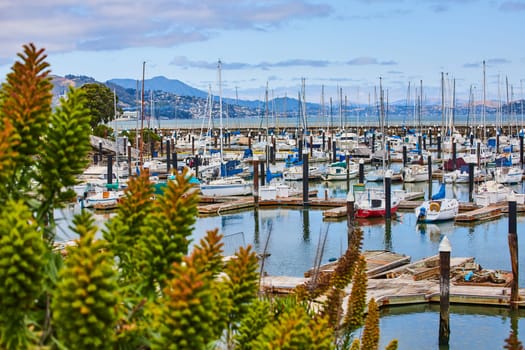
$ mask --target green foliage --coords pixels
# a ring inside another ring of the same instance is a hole
[[[379,329],[379,313],[378,306],[373,297],[368,304],[368,314],[366,318],[361,341],[361,350],[377,350],[379,345],[379,336],[380,338]]]
[[[87,100],[86,103],[86,107],[90,110],[91,118],[90,124],[92,128],[95,128],[98,124],[107,123],[115,118],[115,97],[113,92],[105,85],[97,83],[89,83],[82,86],[81,89],[85,91]]]
[[[267,324],[271,322],[271,316],[270,312],[271,308],[270,302],[266,300],[261,300],[255,299],[251,306],[243,316],[239,324],[238,332],[236,334],[234,338],[236,348],[240,350],[255,350],[254,343],[256,339],[260,336],[260,330],[264,328]]]
[[[393,339],[387,346],[385,349],[386,350],[397,350],[398,348],[398,341],[397,339]],[[520,350],[518,349],[517,349],[515,350]]]
[[[116,277],[116,272],[113,268],[113,260],[110,254],[105,251],[106,245],[102,240],[94,241],[97,229],[91,216],[88,212],[84,211],[79,215],[75,217],[73,230],[80,236],[78,246],[68,247],[67,251],[68,255],[64,266],[59,274],[59,279],[53,298],[53,317],[60,342],[69,349],[111,349],[114,341],[115,325],[117,320],[116,307],[118,301]]]
[[[364,316],[366,304],[367,274],[366,276],[366,261],[362,255],[361,255],[355,267],[354,277],[351,294],[348,300],[348,304],[347,311],[344,322],[344,327],[347,332],[352,332],[363,325],[364,321]]]
[[[77,176],[83,171],[87,164],[86,156],[90,149],[89,136],[89,117],[88,110],[83,107],[84,99],[83,93],[79,90],[69,89],[67,99],[61,99],[59,107],[55,110],[50,119],[50,124],[47,134],[42,139],[39,161],[36,165],[36,173],[35,178],[40,185],[37,190],[40,196],[42,203],[38,211],[39,217],[49,218],[52,214],[52,209],[61,207],[66,203],[75,199],[75,194],[71,187],[79,182]]]
[[[19,198],[29,190],[32,178],[30,174],[35,163],[35,158],[41,146],[41,137],[47,134],[48,126],[48,120],[51,114],[52,86],[47,63],[42,50],[37,50],[33,44],[24,45],[24,53],[18,55],[21,61],[16,61],[0,90],[0,114],[3,120],[0,135],[2,139],[0,149],[0,160],[9,171],[1,182],[6,186],[2,201],[8,197]],[[11,143],[8,148],[5,143]]]
[[[159,335],[153,340],[152,349],[205,349],[214,338],[214,323],[217,318],[214,311],[214,296],[212,292],[210,274],[204,273],[199,273],[199,269],[195,264],[194,255],[184,259],[184,263],[174,263],[174,276],[165,289],[159,304],[160,311],[155,323]]]
[[[318,326],[313,333],[311,326],[314,321],[312,316],[307,312],[304,304],[288,304],[288,306],[279,312],[278,317],[272,322],[267,323],[256,340],[253,343],[252,349],[279,349],[283,350],[288,349],[332,349],[333,345],[330,337],[325,337],[332,332],[325,333],[323,339],[319,339]],[[322,340],[321,344],[315,344],[318,340]]]
[[[29,347],[32,337],[26,324],[29,311],[35,306],[35,301],[40,292],[42,287],[45,246],[31,213],[29,209],[21,202],[16,202],[11,200],[6,203],[0,215],[0,278],[1,282],[0,287],[0,348],[11,349],[25,349]]]

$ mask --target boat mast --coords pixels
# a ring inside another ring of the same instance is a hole
[[[140,141],[140,168],[142,171],[143,167],[143,153],[144,135],[143,131],[144,127],[144,89],[145,69],[145,62],[146,64],[145,60],[143,63],[142,80],[141,102],[141,120]]]
[[[220,136],[220,158],[222,164],[223,158],[223,134],[222,113],[222,92],[221,71],[221,61],[219,58],[218,63],[218,74],[219,94],[219,124],[220,132],[219,130]]]
[[[482,120],[483,134],[481,138],[481,139],[484,143],[485,139],[486,131],[485,132],[486,124],[486,114],[485,116],[486,110],[486,77],[485,62],[483,59],[483,96],[482,115]]]

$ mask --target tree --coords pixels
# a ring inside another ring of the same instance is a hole
[[[105,85],[97,83],[89,83],[82,86],[81,88],[86,94],[86,102],[85,106],[90,110],[91,116],[90,126],[95,129],[99,124],[111,122],[115,117],[115,97],[113,92]],[[118,102],[118,97],[116,97],[116,102]]]

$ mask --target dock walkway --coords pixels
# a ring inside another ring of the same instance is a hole
[[[374,298],[380,306],[416,304],[421,303],[439,302],[439,266],[435,263],[440,260],[437,255],[409,264],[405,263],[400,266],[392,263],[396,259],[385,259],[381,269],[380,252],[371,251],[367,260],[368,267],[367,300]],[[510,290],[509,283],[485,283],[467,282],[451,279],[450,290],[450,303],[499,306],[510,306]],[[268,276],[262,277],[262,290],[268,293],[286,294],[291,292],[297,286],[306,283],[312,274],[311,270],[305,273],[305,277]],[[459,271],[474,268],[474,258],[453,257],[451,261],[451,271]],[[378,273],[372,273],[376,268],[373,263],[368,264],[368,260],[378,260],[380,269]],[[518,307],[525,307],[525,289],[520,289],[520,296],[523,301]],[[351,284],[344,290],[347,297],[351,292]],[[330,267],[323,267],[322,272],[327,272]]]

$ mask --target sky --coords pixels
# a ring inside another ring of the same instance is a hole
[[[68,74],[88,76],[102,82],[115,78],[142,79],[143,70],[146,79],[158,76],[176,79],[197,88],[227,97],[264,100],[268,90],[268,97],[297,97],[302,90],[308,102],[337,103],[341,97],[351,103],[375,103],[380,83],[389,101],[404,100],[412,104],[421,93],[425,101],[441,101],[441,77],[443,72],[445,103],[450,103],[455,89],[456,99],[483,101],[483,89],[487,100],[521,100],[525,86],[525,52],[522,48],[525,35],[525,0],[250,0],[0,0],[0,80],[4,80],[23,45],[30,42],[46,50],[53,74],[61,76]],[[219,85],[218,60],[221,64]]]

